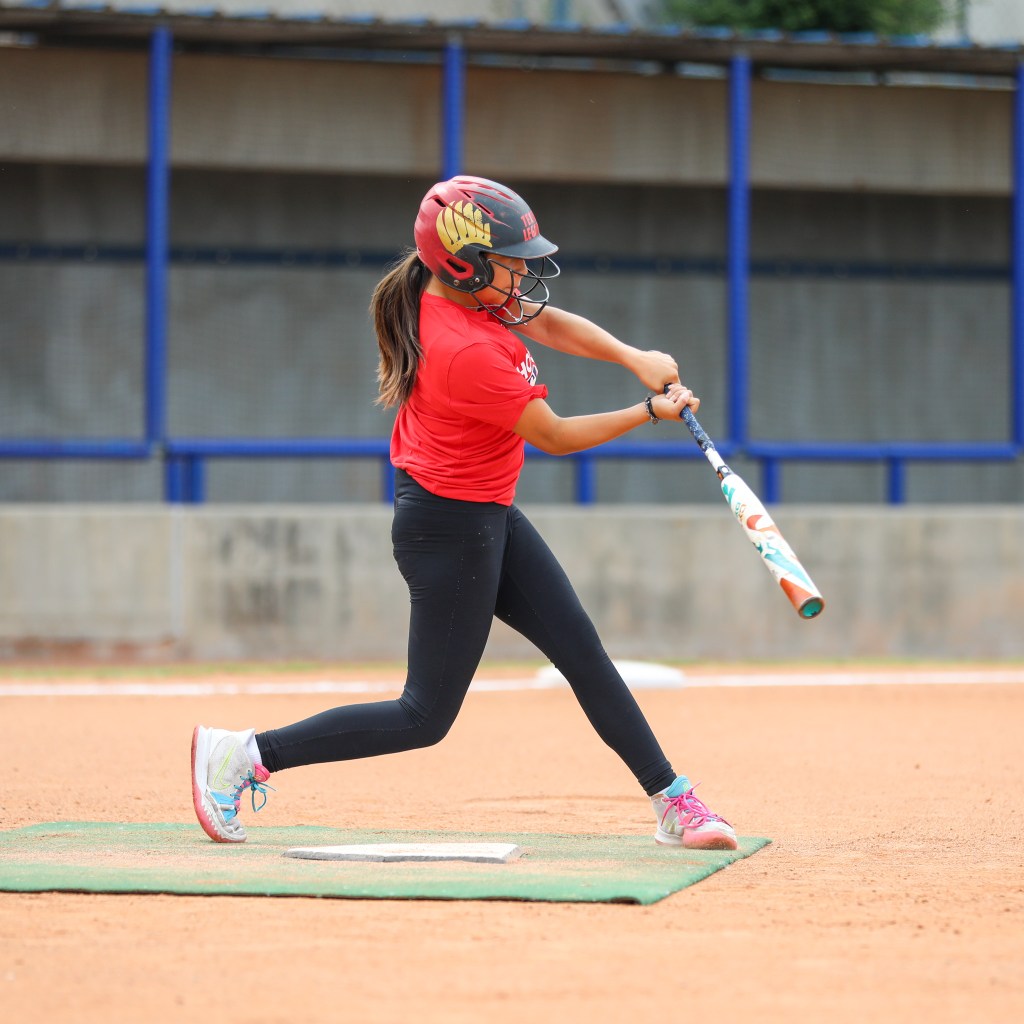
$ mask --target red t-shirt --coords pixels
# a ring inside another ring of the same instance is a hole
[[[392,432],[391,461],[433,494],[455,499],[511,505],[524,459],[524,440],[512,431],[529,401],[547,396],[547,386],[536,384],[538,368],[522,340],[484,311],[471,310],[445,299],[425,292],[420,299],[419,337],[422,354],[411,396],[400,408]]]

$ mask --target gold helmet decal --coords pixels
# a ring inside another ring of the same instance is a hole
[[[439,238],[444,248],[453,255],[470,243],[491,248],[491,224],[484,224],[482,212],[469,201],[460,201],[451,206],[447,206],[438,214],[436,225]]]

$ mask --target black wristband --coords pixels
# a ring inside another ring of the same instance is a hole
[[[654,411],[652,400],[653,396],[648,394],[644,401],[645,407],[651,422],[657,424],[661,422]]]

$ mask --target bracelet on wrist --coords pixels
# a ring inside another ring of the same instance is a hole
[[[653,396],[649,395],[644,399],[644,404],[648,415],[652,423],[657,424],[661,422],[659,418],[655,413],[652,400]]]

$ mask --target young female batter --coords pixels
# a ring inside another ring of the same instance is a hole
[[[614,666],[556,558],[513,500],[527,442],[549,454],[566,454],[597,446],[649,421],[678,420],[684,404],[697,411],[699,400],[679,382],[677,362],[669,355],[629,347],[586,319],[548,305],[548,281],[560,272],[551,258],[558,248],[541,235],[535,214],[518,194],[494,181],[464,175],[432,186],[420,206],[414,230],[415,247],[376,287],[371,306],[379,347],[380,403],[399,407],[391,441],[391,461],[396,468],[393,552],[411,596],[407,683],[397,700],[338,707],[292,725],[259,733],[195,727],[192,749],[194,807],[203,830],[216,842],[243,842],[247,836],[238,816],[241,796],[249,789],[254,810],[271,773],[302,765],[367,757],[434,745],[446,735],[459,711],[482,656],[495,615],[530,640],[564,675],[597,734],[618,754],[651,799],[657,821],[656,842],[689,848],[736,849],[734,828],[698,800],[688,779],[675,774],[631,693]],[[565,353],[622,364],[654,393],[642,402],[616,411],[564,418],[553,412],[533,358],[518,334]]]

